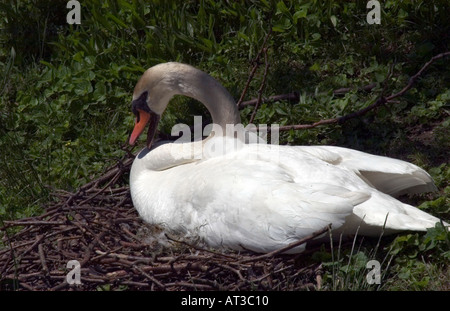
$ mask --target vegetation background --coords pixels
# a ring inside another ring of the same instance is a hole
[[[297,91],[300,99],[264,102],[258,109],[253,124],[305,124],[349,114],[373,103],[381,96],[399,92],[432,56],[448,51],[450,46],[450,2],[446,0],[408,1],[381,0],[381,25],[367,23],[367,1],[226,1],[222,0],[184,1],[101,0],[81,1],[81,25],[70,25],[66,23],[67,0],[4,0],[0,4],[0,221],[38,215],[52,198],[53,189],[73,190],[91,180],[124,155],[123,147],[133,126],[133,116],[130,109],[132,90],[140,75],[150,66],[167,61],[185,62],[204,70],[219,80],[237,100],[241,94],[268,32],[267,51],[268,67],[263,97]],[[341,124],[317,127],[313,129],[282,131],[280,139],[283,144],[326,144],[343,146],[409,161],[426,169],[434,177],[439,192],[401,198],[445,220],[450,221],[449,151],[450,147],[450,57],[435,62],[404,96],[365,115]],[[383,239],[381,243],[367,240],[349,247],[340,247],[337,254],[325,250],[314,253],[311,259],[324,262],[324,289],[450,290],[450,236],[439,225],[425,234],[409,233]],[[176,98],[162,119],[160,131],[167,134],[175,123],[193,124],[193,113],[209,117],[202,106],[186,98]],[[372,257],[382,262],[383,283],[371,288],[363,281],[367,271],[365,264]],[[244,100],[257,97],[264,75],[264,60],[262,59]],[[248,122],[255,107],[246,105],[241,111],[243,124]],[[332,92],[341,88],[352,88],[341,95]],[[357,90],[370,84],[375,84],[369,91]]]

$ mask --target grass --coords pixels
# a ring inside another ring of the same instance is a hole
[[[130,132],[134,120],[129,105],[134,84],[146,68],[163,61],[181,61],[199,67],[217,78],[238,99],[268,30],[273,30],[267,45],[270,66],[263,97],[297,91],[301,94],[299,102],[280,101],[264,103],[258,110],[253,123],[303,124],[344,115],[360,109],[374,102],[383,91],[387,94],[395,93],[407,84],[409,78],[434,55],[449,50],[447,13],[450,9],[448,1],[382,2],[382,25],[369,25],[365,22],[367,1],[340,2],[328,1],[266,1],[234,2],[220,1],[155,2],[115,0],[83,2],[81,25],[66,25],[66,1],[26,0],[19,2],[10,1],[0,4],[0,95],[0,221],[37,215],[52,198],[53,189],[73,190],[95,177],[125,153],[121,148]],[[384,106],[360,118],[335,126],[327,126],[301,131],[281,132],[280,141],[285,144],[333,144],[402,159],[419,165],[431,173],[439,189],[438,193],[410,196],[402,199],[448,221],[450,217],[450,167],[448,161],[449,140],[450,62],[445,58],[429,68],[411,90],[392,105]],[[315,259],[325,262],[324,289],[410,289],[419,290],[448,289],[448,237],[437,228],[425,234],[407,233],[384,238],[379,242],[358,239],[353,246],[346,245],[316,254]],[[160,131],[167,133],[175,123],[190,123],[192,114],[207,116],[203,107],[186,105],[189,99],[177,98],[181,108],[169,107],[161,123]],[[364,281],[367,270],[363,262],[375,258],[382,264],[382,286],[367,286]],[[260,65],[245,99],[256,98],[263,78],[264,65]],[[254,108],[249,106],[240,111],[243,122],[248,122]],[[346,87],[356,88],[342,95],[333,95],[333,90]],[[370,93],[355,90],[371,83],[377,83]]]
[[[450,285],[448,263],[450,244],[450,234],[441,224],[437,224],[435,228],[430,229],[426,234],[408,234],[392,236],[384,236],[381,232],[379,238],[368,238],[355,236],[353,240],[345,243],[341,240],[330,243],[330,250],[323,249],[312,255],[324,265],[324,270],[322,290],[349,290],[353,291],[370,290],[448,290]],[[374,269],[379,269],[379,273]]]

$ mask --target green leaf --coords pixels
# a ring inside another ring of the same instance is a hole
[[[279,1],[277,4],[277,13],[288,14],[289,14],[289,9],[288,9],[283,1]]]
[[[314,71],[318,71],[322,68],[320,66],[317,62],[315,63],[311,66],[310,65],[309,70]]]
[[[124,22],[115,16],[111,13],[107,13],[106,16],[108,18],[114,21],[115,23],[124,28],[128,28],[128,25]]]
[[[302,9],[294,13],[293,18],[294,24],[297,24],[298,20],[302,18],[306,18],[307,16],[307,12],[308,12],[307,8],[303,9]]]
[[[335,15],[332,15],[330,18],[331,21],[334,27],[336,27],[337,23],[337,19]]]
[[[319,33],[313,33],[312,36],[313,41],[316,41],[321,39],[321,34]]]

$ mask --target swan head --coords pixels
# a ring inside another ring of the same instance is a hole
[[[134,145],[138,138],[144,130],[146,125],[150,123],[147,135],[147,148],[150,149],[155,135],[160,118],[160,115],[151,110],[147,102],[148,100],[148,92],[144,91],[137,99],[133,99],[132,104],[132,111],[135,116],[135,125],[130,137],[129,144]]]
[[[158,124],[162,114],[166,108],[169,101],[177,92],[176,72],[178,72],[176,67],[182,64],[170,63],[165,63],[150,68],[146,70],[139,80],[134,89],[132,101],[132,111],[135,116],[135,125],[129,141],[131,145],[135,144],[138,138],[144,130],[147,124],[149,125],[147,136],[147,148],[150,149],[157,129]]]
[[[132,110],[136,117],[135,127],[130,137],[129,144],[134,145],[138,138],[145,128],[148,122],[150,124],[147,136],[147,148],[150,149],[156,132],[158,123],[170,100],[175,95],[184,95],[195,99],[204,104],[210,113],[214,123],[220,125],[223,129],[228,124],[236,124],[240,123],[240,115],[233,98],[225,88],[217,81],[209,75],[189,65],[175,62],[169,62],[156,65],[146,70],[135,86],[132,102]]]

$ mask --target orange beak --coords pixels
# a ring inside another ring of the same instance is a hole
[[[147,135],[147,148],[149,149],[151,148],[160,118],[158,114],[151,112],[150,113],[140,109],[137,109],[139,116],[136,118],[135,125],[129,140],[130,145],[134,145],[139,137],[142,133],[148,123],[150,123]]]
[[[138,109],[139,114],[139,118],[136,118],[135,125],[129,141],[130,145],[134,145],[139,136],[140,136],[145,128],[146,124],[149,122],[150,118],[150,113],[147,112],[140,109]]]

